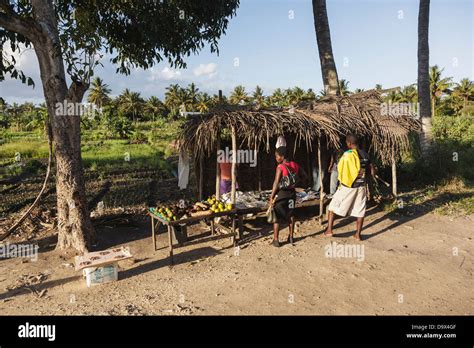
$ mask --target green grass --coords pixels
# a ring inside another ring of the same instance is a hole
[[[130,144],[128,140],[106,140],[102,142],[90,142],[82,146],[82,156],[85,169],[102,171],[118,169],[144,168],[169,170],[168,164],[165,160],[164,152],[162,148],[149,145],[150,144]]]
[[[410,198],[405,201],[404,209],[419,206],[423,206],[427,208],[435,214],[450,216],[469,215],[474,213],[474,186],[468,181],[456,178],[443,181],[436,185],[429,185],[420,190],[409,193]],[[390,211],[388,203],[386,211]],[[391,207],[397,207],[394,202]]]
[[[442,207],[438,207],[434,212],[441,215],[446,215],[450,216],[455,215],[469,215],[474,214],[474,192],[471,197],[466,197],[454,202],[448,202]]]
[[[152,169],[170,171],[170,165],[165,159],[177,153],[169,144],[176,138],[180,122],[158,120],[154,122],[137,123],[135,131],[139,133],[139,137],[144,142],[135,144],[129,139],[103,139],[101,130],[83,130],[82,135],[82,156],[85,169],[95,171],[106,172],[111,170]],[[38,132],[13,132],[8,130],[2,132],[2,142],[0,142],[0,165],[6,165],[14,163],[16,154],[20,154],[22,160],[48,158],[48,146],[45,136],[38,136]],[[15,172],[9,174],[20,174]]]
[[[19,138],[18,140],[14,140],[1,145],[0,148],[0,162],[7,163],[15,160],[16,153],[20,154],[21,159],[29,159],[48,158],[48,145],[46,139],[31,139]]]

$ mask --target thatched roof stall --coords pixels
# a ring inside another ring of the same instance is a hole
[[[369,150],[379,158],[383,164],[394,164],[396,156],[409,149],[409,133],[420,129],[420,122],[411,114],[406,113],[395,116],[383,114],[383,102],[380,94],[374,90],[344,97],[329,97],[308,103],[289,108],[275,108],[259,109],[249,106],[236,106],[224,105],[214,108],[209,113],[190,116],[182,128],[179,138],[180,148],[192,153],[196,160],[215,156],[216,152],[220,147],[220,140],[223,133],[228,132],[233,134],[237,143],[237,148],[244,146],[249,149],[264,149],[270,153],[274,145],[273,140],[280,135],[292,137],[300,149],[303,144],[307,153],[311,152],[316,140],[320,145],[322,140],[327,147],[337,148],[341,146],[341,138],[351,131],[367,141]],[[202,183],[202,175],[198,175]],[[320,159],[320,149],[319,145],[318,150]]]
[[[264,144],[268,152],[271,150],[270,139],[285,134],[294,134],[298,143],[303,142],[309,150],[313,141],[323,134],[327,136],[332,145],[336,146],[339,142],[339,132],[337,127],[333,124],[332,120],[307,117],[306,113],[296,108],[292,109],[288,108],[260,109],[254,109],[249,106],[243,106],[225,105],[214,109],[207,114],[195,115],[189,118],[183,128],[179,138],[180,146],[187,150],[191,150],[196,156],[203,155],[210,155],[215,151],[219,134],[234,127],[238,135],[240,145],[244,144],[251,149],[255,149]]]
[[[304,111],[307,116],[316,120],[324,119],[337,126],[338,131],[343,135],[352,132],[361,137],[369,140],[370,149],[380,159],[383,164],[387,165],[391,163],[392,154],[399,155],[407,151],[410,143],[409,136],[410,132],[418,132],[421,128],[421,124],[414,113],[404,108],[395,114],[391,115],[383,101],[379,92],[373,90],[342,97],[329,97],[321,99],[306,106]]]
[[[295,134],[298,143],[303,142],[310,150],[312,141],[323,135],[327,138],[328,144],[336,148],[340,146],[340,137],[352,132],[362,137],[370,138],[371,150],[379,157],[383,164],[390,164],[391,153],[400,154],[409,149],[409,133],[420,131],[420,123],[413,114],[404,113],[396,116],[382,115],[382,100],[380,94],[375,91],[368,91],[344,97],[327,97],[311,103],[292,108],[256,109],[249,106],[235,106],[227,105],[218,107],[205,114],[191,116],[185,124],[179,137],[180,143],[182,147],[193,152],[196,156],[202,155],[209,155],[216,150],[217,137],[223,130],[235,127],[240,143],[245,143],[250,148],[255,148],[264,143],[269,152],[271,146],[269,139],[284,134]]]

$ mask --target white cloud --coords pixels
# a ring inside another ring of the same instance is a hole
[[[193,70],[194,75],[197,76],[205,76],[212,77],[216,75],[217,73],[217,64],[213,63],[208,63],[210,64],[201,64]]]
[[[150,70],[150,75],[148,79],[148,80],[152,81],[157,80],[179,80],[183,77],[180,75],[182,75],[180,71],[166,67],[161,70],[156,70],[158,69],[152,68]]]
[[[33,74],[37,73],[36,57],[33,47],[27,48],[22,44],[20,44],[20,51],[16,51],[14,52],[11,50],[10,41],[7,41],[3,46],[3,52],[6,58],[11,61],[13,56],[16,62],[15,67],[20,70],[21,70],[27,75]]]

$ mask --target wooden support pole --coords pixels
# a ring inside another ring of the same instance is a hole
[[[322,169],[321,150],[321,144],[320,137],[318,137],[318,165],[320,186],[320,190],[319,215],[319,221],[320,225],[322,225],[323,215],[323,186]]]
[[[217,150],[216,151],[216,188],[215,195],[217,199],[220,199],[220,164],[218,160],[218,152],[220,149],[220,133],[217,138],[216,145]]]
[[[220,149],[220,133],[217,134],[216,147],[216,191],[215,196],[218,201],[220,198],[220,181],[221,177],[220,172],[220,164],[218,160],[218,153]],[[219,100],[220,105],[223,101],[223,97],[222,90],[218,90]]]
[[[257,150],[256,155],[257,164],[258,178],[258,190],[261,191],[262,189],[261,175],[262,171],[262,166],[260,161],[260,157]]]
[[[232,155],[231,180],[232,178],[231,187],[231,203],[235,205],[236,197],[236,193],[237,171],[237,136],[235,127],[233,126],[231,130],[232,144]]]
[[[156,250],[156,243],[155,226],[154,219],[153,217],[149,217],[151,218],[152,232],[153,249],[155,252]]]
[[[173,231],[172,226],[168,225],[168,236],[169,248],[169,252],[170,264],[172,265],[174,264],[173,253],[173,248],[172,233]]]
[[[233,215],[232,218],[232,225],[231,229],[232,233],[232,243],[235,248],[237,246],[236,233],[236,215]]]
[[[397,189],[397,177],[396,162],[395,155],[396,154],[392,153],[391,163],[392,169],[392,192],[394,197],[396,198],[398,194]]]
[[[238,237],[240,241],[243,237],[244,233],[244,222],[243,217],[242,215],[238,215]]]
[[[204,173],[204,158],[202,154],[201,153],[199,160],[199,199],[200,201],[203,200],[204,181],[204,177],[203,179]]]

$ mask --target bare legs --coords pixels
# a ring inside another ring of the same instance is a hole
[[[361,232],[363,225],[364,217],[359,217],[361,218],[357,218],[356,225],[356,232],[354,236],[355,239],[360,240],[361,240]]]
[[[292,216],[290,217],[289,226],[289,235],[288,242],[292,244],[293,244],[293,240],[294,230],[295,220],[294,216]]]
[[[278,242],[279,236],[279,223],[274,223],[273,226],[273,238],[272,245],[279,247],[279,240]]]
[[[273,238],[272,245],[279,247],[279,228],[280,224],[278,223],[274,223],[273,226]],[[289,233],[288,242],[292,244],[293,244],[293,238],[294,232],[295,220],[294,216],[291,216],[289,222],[288,226],[289,228]]]
[[[334,212],[330,211],[328,213],[328,226],[325,232],[324,231],[324,236],[333,236],[333,227],[335,216]],[[364,219],[364,217],[358,217],[356,221],[356,234],[355,232],[354,238],[358,240],[361,240],[361,233],[363,225]]]
[[[325,236],[333,236],[333,232],[332,230],[335,216],[334,212],[330,211],[328,213],[328,226],[325,232],[324,233]]]

